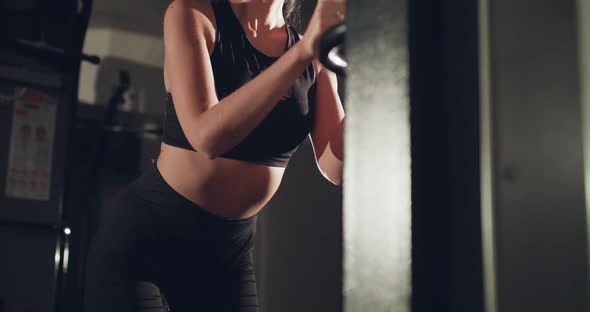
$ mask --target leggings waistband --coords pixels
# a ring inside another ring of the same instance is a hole
[[[258,214],[242,219],[231,219],[218,215],[214,214],[180,194],[167,183],[162,176],[157,166],[157,161],[153,159],[149,170],[145,172],[136,180],[132,184],[130,188],[136,195],[165,206],[174,206],[175,208],[190,209],[194,212],[214,221],[218,222],[236,224],[243,224],[256,222]]]

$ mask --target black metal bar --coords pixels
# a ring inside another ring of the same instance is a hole
[[[346,66],[341,64],[337,64],[330,56],[333,51],[338,47],[342,47],[345,43],[345,39],[346,35],[347,27],[345,23],[341,23],[332,27],[325,32],[321,37],[319,43],[319,58],[321,62],[325,67],[341,76],[345,76],[345,72]]]
[[[64,64],[66,65],[82,61],[86,61],[96,65],[100,63],[100,57],[93,55],[89,55],[82,53],[69,53],[61,49],[45,45],[40,45],[39,43],[16,39],[11,40],[5,39],[4,43],[5,51],[34,58],[43,62],[51,64]]]
[[[479,107],[478,36],[477,1],[463,0],[446,2],[435,0],[409,0],[410,77],[412,156],[412,234],[413,246],[412,265],[413,281],[412,312],[460,312],[483,311],[480,198]]]
[[[66,74],[70,79],[71,86],[64,94],[71,104],[67,112],[68,119],[65,142],[64,169],[64,184],[62,196],[61,211],[62,218],[71,222],[73,227],[81,229],[87,215],[86,211],[77,209],[73,205],[71,190],[72,175],[72,169],[69,165],[74,155],[73,145],[79,101],[78,100],[78,91],[81,60],[100,61],[95,57],[87,57],[82,52],[93,5],[93,0],[82,0],[82,8],[75,17],[73,24],[73,30],[70,45],[66,47],[64,55],[75,56],[66,68]],[[78,311],[82,310],[81,301],[82,293],[81,293],[83,278],[75,274],[83,274],[85,267],[85,259],[87,242],[81,239],[86,237],[80,230],[68,243],[69,247],[69,256],[77,262],[70,261],[70,267],[77,266],[77,270],[73,271],[70,269],[67,275],[63,275],[63,265],[60,264],[60,274],[56,283],[56,299],[55,310],[60,312],[69,311]],[[63,232],[60,236],[65,240]],[[63,248],[60,252],[64,254]]]
[[[28,222],[10,221],[2,220],[0,223],[0,232],[4,231],[17,232],[35,232],[54,233],[58,233],[61,229],[62,225],[56,224],[40,223]]]

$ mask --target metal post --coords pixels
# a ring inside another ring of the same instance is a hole
[[[343,200],[344,262],[343,282],[344,292],[344,310],[348,312],[367,311],[410,312],[411,287],[411,196],[409,94],[408,87],[407,0],[375,0],[370,3],[360,0],[348,1],[348,19],[347,54],[349,65],[347,77],[347,115],[345,135],[345,180]]]

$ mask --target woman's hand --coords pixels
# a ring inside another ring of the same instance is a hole
[[[305,53],[316,58],[318,57],[318,50],[319,40],[322,34],[331,27],[344,21],[346,14],[346,0],[318,0],[314,13],[309,23],[302,39],[305,44]]]

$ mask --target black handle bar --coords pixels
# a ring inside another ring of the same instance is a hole
[[[330,70],[341,76],[345,76],[345,70],[347,66],[347,63],[341,59],[339,61],[332,52],[336,49],[340,50],[340,48],[344,46],[347,28],[345,23],[340,23],[330,28],[320,37],[319,46],[319,57],[322,64]]]

